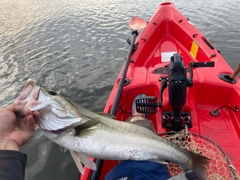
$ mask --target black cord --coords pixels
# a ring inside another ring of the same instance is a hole
[[[230,106],[222,106],[216,109],[217,110],[213,110],[209,113],[211,113],[211,115],[216,116],[220,115],[219,114],[218,110],[222,108],[229,108],[234,112],[238,112],[239,110],[237,104],[234,108]]]
[[[226,107],[224,108],[229,108],[234,112],[238,112],[238,107],[236,105],[234,108],[230,106],[223,106],[219,107],[219,108],[215,110],[215,112],[219,110],[220,109]]]

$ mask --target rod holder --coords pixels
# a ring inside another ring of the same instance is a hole
[[[220,73],[219,78],[224,81],[232,84],[236,84],[236,79],[235,78],[238,74],[240,71],[240,64],[238,64],[238,65],[234,71],[231,75],[227,74],[221,74]]]
[[[231,78],[229,74],[221,74],[220,73],[219,78],[224,81],[232,84],[236,84],[236,80]]]

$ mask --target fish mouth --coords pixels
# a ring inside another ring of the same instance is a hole
[[[39,95],[41,87],[39,86],[35,80],[31,79],[30,78],[26,84],[21,92],[17,98],[14,103],[24,106],[24,108],[28,108],[29,109],[35,106],[39,103]]]
[[[38,84],[35,80],[31,79],[28,80],[28,81],[17,98],[14,103],[21,105],[25,108],[24,109],[28,108],[29,109],[32,111],[37,111],[42,109],[46,106],[44,105],[43,104],[49,99],[48,94],[51,95],[56,95],[56,93],[52,91],[50,91],[43,87]]]

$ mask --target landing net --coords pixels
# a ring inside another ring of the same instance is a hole
[[[183,149],[187,149],[188,150],[202,155],[211,159],[206,172],[209,180],[240,180],[240,176],[231,163],[231,162],[227,156],[221,148],[214,142],[207,138],[197,134],[188,132],[184,130],[183,130],[178,133],[174,134],[175,133],[169,133],[161,134],[161,136],[165,137],[169,140]],[[179,174],[183,173],[183,171],[178,165],[173,163],[169,163],[168,166],[169,171],[171,176],[175,176]]]

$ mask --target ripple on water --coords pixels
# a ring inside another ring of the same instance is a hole
[[[126,42],[126,38],[131,38],[131,31],[128,26],[129,21],[134,15],[149,20],[162,0],[154,0],[150,2],[149,0],[134,1],[124,0],[102,0],[98,1],[92,0],[70,0],[66,1],[62,0],[50,1],[52,0],[33,0],[29,1],[25,0],[1,0],[0,5],[0,80],[0,101],[1,105],[9,104],[15,98],[28,78],[34,78],[49,88],[59,92],[64,96],[73,101],[93,110],[102,110],[110,92],[116,77],[123,63],[129,47]],[[172,0],[185,16],[190,18],[193,23],[210,41],[217,49],[221,50],[222,54],[232,67],[236,66],[239,62],[238,54],[240,50],[239,29],[240,24],[239,19],[239,2],[236,0],[232,0],[228,2],[221,0],[205,1],[194,1]],[[37,132],[34,138],[22,150],[27,153],[29,158],[26,173],[26,180],[51,179],[56,179],[60,180],[69,179],[77,179],[78,173],[75,166],[68,153],[63,155],[58,151],[58,147],[43,137],[41,133]]]

